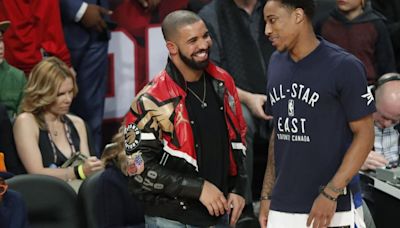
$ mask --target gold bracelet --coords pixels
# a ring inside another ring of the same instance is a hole
[[[339,188],[334,187],[332,183],[330,182],[329,182],[326,187],[332,191],[339,194],[340,195],[345,195],[346,193],[346,187],[341,189]]]

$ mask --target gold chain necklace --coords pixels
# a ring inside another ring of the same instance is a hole
[[[205,102],[206,96],[206,84],[205,75],[203,75],[203,97],[202,99],[192,90],[188,87],[187,86],[188,91],[192,93],[197,100],[201,103],[201,108],[203,108],[203,109],[207,107],[207,103]]]

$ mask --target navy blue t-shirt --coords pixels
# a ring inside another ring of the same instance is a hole
[[[318,195],[320,186],[325,185],[331,180],[338,169],[348,148],[352,141],[352,132],[348,123],[359,119],[375,111],[375,107],[372,95],[367,86],[364,66],[359,60],[339,47],[320,38],[320,43],[316,49],[300,61],[294,62],[287,52],[276,52],[272,55],[268,71],[268,80],[267,91],[268,99],[266,111],[274,116],[275,144],[276,183],[272,193],[271,210],[294,213],[309,213],[315,199]],[[345,211],[350,210],[350,194],[338,197],[337,211]]]

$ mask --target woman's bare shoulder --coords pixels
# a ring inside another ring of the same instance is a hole
[[[37,123],[35,117],[32,113],[24,112],[16,116],[15,123],[21,123],[25,124],[29,126],[37,126]]]
[[[14,122],[14,134],[33,134],[37,135],[39,131],[39,126],[35,117],[32,113],[25,112],[20,114],[16,117],[16,118]]]
[[[85,123],[83,119],[78,116],[71,114],[67,114],[67,116],[77,128],[83,128],[81,127],[85,128]]]

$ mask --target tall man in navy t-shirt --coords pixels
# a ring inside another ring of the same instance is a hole
[[[268,220],[268,228],[282,227],[286,228],[311,226],[315,228],[326,227],[353,227],[355,222],[351,195],[346,187],[362,165],[373,144],[374,136],[372,114],[375,110],[372,94],[367,88],[364,66],[359,60],[342,49],[316,36],[313,30],[311,21],[315,8],[313,0],[268,0],[264,9],[264,18],[266,22],[265,33],[277,50],[272,56],[269,64],[267,92],[268,98],[266,112],[274,116],[274,153],[270,153],[268,166],[263,188],[259,221],[264,228]]]

